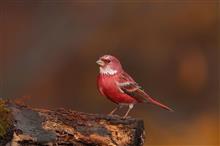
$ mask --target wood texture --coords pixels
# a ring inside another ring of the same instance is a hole
[[[27,146],[46,145],[50,146],[54,145],[97,146],[139,146],[143,145],[144,139],[144,126],[143,121],[132,118],[123,119],[118,116],[112,116],[92,114],[78,112],[70,110],[62,109],[54,110],[34,109],[24,106],[17,105],[13,104],[9,104],[8,107],[11,111],[14,122],[13,127],[11,127],[7,134],[9,136],[5,136],[5,139],[7,139],[7,145],[18,146]],[[0,145],[4,145],[0,141]]]

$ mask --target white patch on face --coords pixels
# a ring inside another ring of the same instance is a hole
[[[109,75],[113,75],[117,73],[117,70],[115,70],[111,68],[108,66],[104,67],[100,67],[100,73],[102,74]]]

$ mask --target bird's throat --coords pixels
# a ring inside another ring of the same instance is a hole
[[[107,66],[105,67],[100,67],[100,74],[109,75],[115,75],[118,71],[111,68],[112,67]]]

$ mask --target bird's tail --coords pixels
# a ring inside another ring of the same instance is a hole
[[[148,102],[152,103],[160,107],[169,111],[173,112],[174,110],[165,105],[150,97],[148,97]]]

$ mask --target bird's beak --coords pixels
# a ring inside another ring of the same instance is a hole
[[[97,64],[101,66],[104,66],[104,62],[103,61],[99,59],[99,60],[96,61]]]

